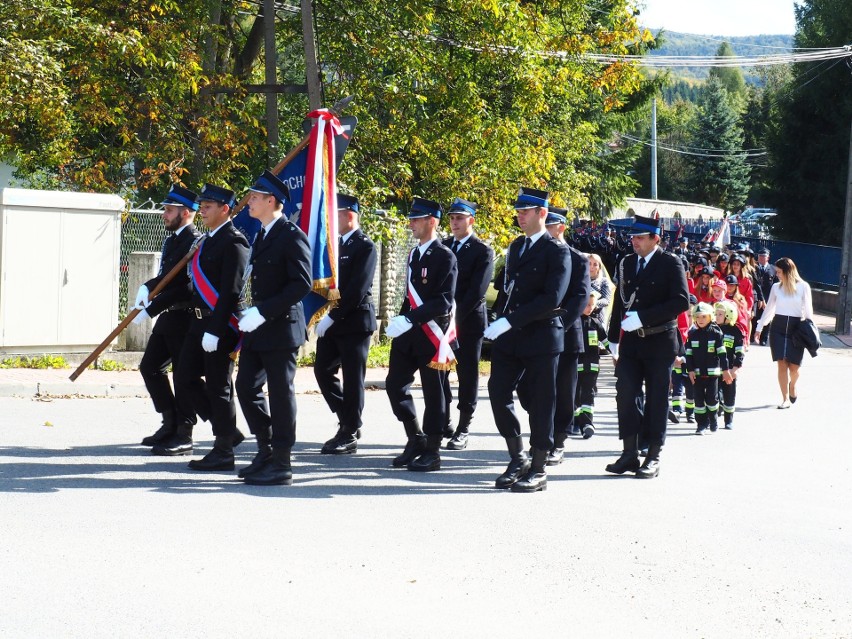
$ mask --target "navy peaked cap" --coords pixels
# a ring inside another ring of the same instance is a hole
[[[254,185],[251,186],[249,190],[256,192],[274,196],[281,203],[289,201],[289,189],[286,184],[282,181],[270,171],[266,170],[262,175],[258,177]]]
[[[567,217],[568,209],[550,206],[548,209],[548,213],[545,219],[545,225],[567,224]]]
[[[222,204],[226,204],[233,207],[235,203],[235,195],[233,191],[227,188],[207,183],[203,187],[197,198],[198,203],[205,200],[218,202]]]
[[[465,214],[474,217],[478,208],[478,204],[461,198],[455,198],[455,199],[449,208],[448,213],[456,213]]]
[[[441,218],[443,210],[440,204],[434,201],[418,197],[414,197],[411,206],[408,218],[413,219],[428,217]]]
[[[190,209],[194,211],[198,211],[197,194],[190,190],[175,184],[167,195],[161,204],[162,205],[182,206]]]
[[[519,192],[513,208],[517,210],[542,207],[546,208],[549,203],[549,193],[545,191],[522,187]]]
[[[347,209],[354,211],[356,213],[360,213],[359,201],[356,197],[340,193],[337,194],[337,206],[338,210]]]

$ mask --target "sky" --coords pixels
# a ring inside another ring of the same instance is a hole
[[[795,30],[794,7],[794,0],[636,0],[641,12],[639,20],[642,25],[653,30],[664,28],[669,31],[707,35],[740,36],[767,34],[793,34]]]

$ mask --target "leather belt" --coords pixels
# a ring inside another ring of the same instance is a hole
[[[194,307],[189,309],[195,315],[196,319],[201,319],[205,317],[208,317],[214,313],[211,309],[205,308]]]
[[[643,327],[636,330],[636,334],[640,337],[645,337],[651,335],[662,333],[677,327],[677,320],[672,320],[662,325],[651,327]]]

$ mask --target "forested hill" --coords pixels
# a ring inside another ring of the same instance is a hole
[[[793,45],[793,35],[762,35],[733,37],[691,34],[663,31],[662,35],[663,45],[657,50],[650,52],[650,55],[709,56],[715,55],[718,48],[723,42],[728,42],[737,56],[767,55],[789,51]],[[689,81],[704,80],[707,76],[708,68],[704,67],[671,69],[671,73],[674,77]],[[752,69],[744,68],[743,71],[746,82],[755,83],[759,81]],[[652,32],[657,35],[657,31]]]

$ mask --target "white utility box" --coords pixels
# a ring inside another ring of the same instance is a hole
[[[0,192],[0,352],[10,354],[91,352],[117,325],[120,266],[121,214],[125,206],[124,200],[115,195],[2,188]]]

